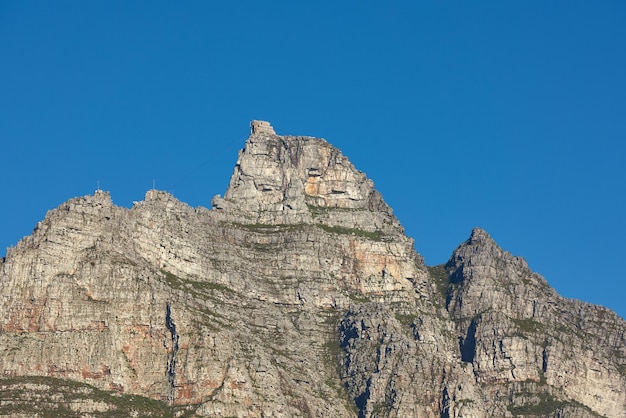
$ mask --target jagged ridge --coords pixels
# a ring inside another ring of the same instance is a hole
[[[130,209],[116,207],[106,192],[71,200],[49,213],[32,234],[10,250],[0,268],[0,326],[1,368],[5,376],[45,376],[82,381],[108,391],[143,395],[168,403],[174,412],[210,416],[412,416],[441,417],[484,416],[623,416],[626,410],[624,321],[607,309],[561,298],[521,259],[501,250],[486,232],[476,228],[468,241],[456,249],[447,265],[428,269],[373,184],[336,149],[320,138],[276,136],[268,125],[257,124],[240,155],[225,196],[212,199],[212,209],[192,208],[164,192],[152,190]]]

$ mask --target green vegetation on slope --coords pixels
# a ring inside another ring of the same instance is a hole
[[[173,417],[173,411],[166,403],[146,397],[105,391],[84,383],[69,380],[40,376],[21,376],[21,377],[0,378],[0,416],[61,417],[81,417],[87,415],[95,417],[128,417],[132,416],[149,417]]]
[[[434,266],[427,266],[428,271],[431,277],[435,283],[437,288],[438,292],[444,300],[446,299],[449,285],[450,283],[450,277],[449,273],[445,270],[445,264],[441,264]]]

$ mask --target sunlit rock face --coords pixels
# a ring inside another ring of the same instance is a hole
[[[453,253],[447,265],[428,268],[370,180],[324,139],[276,135],[269,122],[254,121],[224,197],[214,196],[211,209],[190,207],[167,193],[152,189],[130,209],[115,206],[106,191],[68,201],[52,211],[0,263],[0,398],[15,386],[39,396],[46,390],[16,378],[35,376],[87,383],[95,389],[79,389],[93,397],[83,408],[98,408],[95,387],[113,394],[136,394],[158,400],[171,413],[201,416],[458,417],[531,416],[567,417],[626,417],[626,360],[625,321],[604,308],[562,298],[520,258],[501,250],[486,232],[477,228]],[[57,399],[70,399],[69,391]],[[106,408],[122,408],[111,402]]]
[[[626,352],[626,341],[624,337],[624,320],[606,308],[560,297],[541,276],[532,272],[523,258],[513,256],[500,248],[486,232],[477,228],[472,233],[470,239],[455,250],[446,267],[450,273],[451,286],[448,293],[447,308],[456,323],[463,360],[471,363],[477,381],[484,384],[502,383],[523,389],[510,396],[524,398],[523,392],[529,386],[558,400],[551,403],[565,402],[569,399],[588,407],[601,416],[622,416],[626,403],[626,393],[624,389],[624,360]],[[544,400],[544,407],[551,402]]]

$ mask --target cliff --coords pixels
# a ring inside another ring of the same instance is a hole
[[[225,196],[212,198],[212,209],[190,207],[164,192],[151,190],[130,209],[114,206],[107,192],[72,199],[48,213],[31,234],[9,250],[0,267],[0,415],[37,415],[28,398],[70,416],[105,416],[123,411],[154,416],[155,404],[165,414],[194,416],[471,417],[516,416],[621,417],[626,415],[626,353],[624,320],[605,308],[559,297],[523,260],[500,249],[485,231],[476,228],[444,266],[427,267],[374,185],[335,148],[322,139],[276,135],[269,124],[255,126],[239,156]],[[127,403],[113,402],[134,394]]]

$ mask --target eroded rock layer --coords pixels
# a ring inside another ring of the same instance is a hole
[[[427,267],[372,183],[335,148],[320,138],[277,136],[268,124],[256,124],[239,157],[225,197],[213,197],[211,209],[190,207],[164,192],[152,190],[130,209],[115,206],[106,192],[73,199],[50,211],[34,232],[8,251],[0,266],[0,370],[4,379],[37,376],[83,382],[108,393],[140,395],[164,402],[169,413],[203,416],[312,417],[492,417],[496,416],[621,417],[626,415],[626,357],[624,320],[605,308],[561,298],[523,260],[500,249],[484,230],[475,229],[444,266]]]

